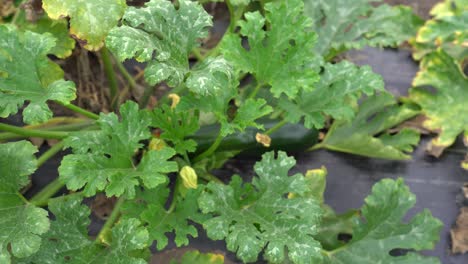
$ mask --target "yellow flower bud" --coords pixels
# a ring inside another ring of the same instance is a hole
[[[172,93],[168,95],[168,99],[169,98],[172,100],[171,109],[173,109],[178,105],[180,101],[180,97],[176,94],[174,93]]]
[[[166,147],[166,145],[165,141],[159,138],[152,138],[149,144],[148,149],[151,150],[160,150],[165,147]]]
[[[258,143],[260,143],[265,147],[270,147],[271,143],[271,139],[268,135],[259,133],[257,133],[255,138]]]
[[[194,169],[189,166],[184,166],[180,171],[179,173],[182,179],[183,184],[186,188],[191,189],[196,189],[197,187],[197,175]]]

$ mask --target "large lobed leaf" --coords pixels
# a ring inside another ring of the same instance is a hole
[[[69,35],[68,24],[67,20],[65,18],[53,20],[45,15],[41,16],[37,21],[31,22],[29,21],[24,13],[21,13],[18,17],[16,21],[16,25],[21,29],[27,30],[41,34],[50,33],[55,38],[56,42],[54,47],[50,49],[50,53],[62,59],[66,58],[71,55],[73,50],[75,46],[75,40]]]
[[[427,129],[438,132],[439,136],[431,141],[428,147],[431,153],[436,156],[441,155],[444,149],[453,144],[457,136],[463,132],[465,135],[465,142],[468,142],[468,107],[467,103],[468,97],[468,81],[456,60],[440,49],[437,51],[429,54],[424,57],[421,63],[419,72],[413,81],[413,87],[410,91],[410,98],[422,107],[422,111],[428,118],[423,124]],[[437,92],[432,92],[422,88],[426,86],[432,86]],[[463,162],[463,167],[468,168],[468,162]]]
[[[65,156],[59,168],[60,178],[70,190],[77,190],[84,187],[84,194],[91,197],[98,191],[105,191],[108,196],[120,196],[124,194],[129,198],[135,197],[135,188],[141,184],[148,188],[153,188],[167,181],[166,173],[177,171],[177,163],[167,160],[176,154],[172,148],[164,148],[160,150],[152,150],[145,153],[138,165],[134,164],[133,157],[142,146],[141,141],[149,139],[151,135],[149,131],[151,120],[148,112],[138,109],[138,105],[133,102],[127,102],[120,107],[121,119],[120,123],[118,116],[113,113],[101,115],[98,121],[101,131],[84,131],[73,134],[66,139],[66,143],[76,153]]]
[[[237,252],[237,256],[244,262],[252,262],[256,260],[260,252],[264,249],[264,255],[267,260],[274,263],[280,263],[285,260],[286,255],[295,263],[309,263],[313,260],[318,261],[322,258],[320,244],[313,237],[317,232],[322,212],[319,202],[311,196],[304,197],[300,195],[307,193],[307,186],[304,176],[299,173],[288,177],[288,171],[295,165],[295,160],[289,157],[283,152],[279,152],[276,159],[274,152],[263,154],[262,161],[255,165],[255,170],[258,176],[254,177],[253,184],[243,183],[238,175],[234,177],[229,185],[210,182],[199,198],[199,205],[203,213],[210,213],[214,216],[202,223],[207,232],[209,237],[216,240],[226,239],[228,249]],[[295,197],[289,199],[285,196],[291,192],[298,193]]]
[[[313,29],[318,35],[318,42],[315,46],[314,51],[328,59],[332,58],[339,53],[343,52],[350,49],[359,49],[365,46],[395,46],[410,38],[415,35],[417,30],[422,24],[422,20],[415,16],[410,8],[402,6],[391,7],[385,4],[375,7],[371,2],[379,2],[382,0],[305,0],[305,13],[313,20]]]
[[[432,249],[439,236],[440,231],[443,226],[442,222],[434,218],[428,210],[418,213],[407,223],[402,223],[402,219],[406,214],[410,208],[414,206],[416,200],[414,194],[411,193],[408,187],[404,185],[403,179],[396,180],[385,179],[375,184],[370,195],[365,199],[365,203],[361,210],[362,218],[355,222],[353,228],[352,240],[347,244],[334,250],[327,252],[327,257],[324,263],[337,264],[341,263],[358,264],[372,264],[377,263],[394,264],[426,264],[439,263],[438,259],[431,257],[427,257],[420,255],[415,252],[409,252],[405,255],[401,256],[394,256],[390,255],[390,251],[397,249],[419,250]]]
[[[415,49],[413,53],[413,57],[418,60],[419,60],[429,53],[433,52],[439,47],[456,59],[462,60],[468,56],[468,0],[446,0],[438,4],[431,10],[432,19],[427,21],[424,26],[420,28],[416,37],[411,42]]]
[[[224,84],[232,78],[230,66],[221,58],[212,59],[205,62],[190,73],[188,56],[199,44],[198,40],[206,36],[208,32],[207,27],[212,26],[212,21],[210,16],[200,4],[187,0],[178,1],[179,5],[177,10],[171,1],[163,0],[151,0],[141,8],[129,7],[123,18],[122,26],[114,28],[110,33],[106,41],[109,48],[122,60],[133,58],[141,62],[148,62],[145,72],[145,78],[151,85],[166,81],[170,87],[178,87],[187,78],[186,84],[191,91],[204,95],[211,94],[215,91],[224,88]]]
[[[207,219],[207,216],[200,213],[197,202],[201,189],[194,190],[190,188],[184,197],[178,195],[176,198],[175,207],[169,210],[165,209],[165,205],[169,196],[169,190],[166,185],[151,190],[139,191],[135,200],[129,200],[124,203],[122,210],[124,214],[124,218],[136,218],[141,220],[149,231],[149,237],[151,241],[156,241],[157,250],[163,250],[168,244],[168,238],[165,233],[175,233],[175,242],[178,247],[185,246],[189,244],[188,236],[197,237],[198,233],[196,228],[189,221],[201,222]]]
[[[279,107],[285,111],[285,119],[292,123],[296,123],[304,119],[304,125],[308,128],[323,128],[327,116],[337,119],[346,120],[350,120],[354,115],[355,111],[353,107],[362,94],[372,95],[375,90],[384,90],[384,84],[381,77],[373,72],[369,66],[359,67],[347,61],[344,61],[337,64],[324,64],[320,80],[315,86],[312,91],[306,91],[300,92],[298,97],[294,100],[288,100],[285,98],[280,98],[279,103]]]
[[[82,197],[79,195],[73,195],[54,199],[49,202],[49,209],[55,215],[55,220],[51,221],[50,230],[44,236],[44,241],[39,251],[29,258],[18,260],[18,263],[25,264],[120,264],[141,264],[148,263],[137,254],[149,246],[148,231],[143,227],[137,219],[126,219],[121,221],[111,229],[112,236],[112,240],[107,248],[88,238],[88,227],[90,223],[90,211],[88,207],[82,204]]]
[[[29,182],[29,175],[33,173],[36,169],[36,160],[33,154],[38,151],[32,144],[26,141],[0,144],[0,230],[0,263],[11,263],[11,258],[10,253],[15,257],[28,257],[39,250],[41,243],[41,239],[40,235],[46,232],[49,228],[48,211],[34,206],[26,202],[25,198],[19,193],[20,189],[26,186]]]
[[[63,17],[70,17],[70,33],[80,40],[82,40],[86,49],[93,50],[97,50],[103,46],[103,42],[110,30],[116,26],[124,13],[126,8],[126,0],[43,0],[43,8],[51,19],[60,19]]]
[[[409,159],[412,157],[406,154],[412,152],[414,146],[418,144],[419,140],[419,135],[417,131],[409,129],[404,129],[395,134],[386,133],[387,130],[418,114],[419,110],[406,105],[402,106],[398,106],[397,102],[391,94],[385,92],[367,98],[360,104],[356,116],[351,120],[335,120],[333,124],[327,133],[320,146],[331,150],[349,153],[363,156],[386,159],[399,160]]]
[[[54,100],[66,104],[75,99],[75,83],[63,80],[64,73],[59,66],[48,59],[47,56],[55,45],[55,39],[49,34],[39,34],[28,31],[22,33],[16,29],[4,25],[0,25],[0,117],[6,117],[17,112],[19,107],[23,105],[25,101],[29,102],[28,106],[23,110],[23,119],[25,123],[31,124],[44,122],[52,117],[52,112],[47,105],[47,100]]]
[[[237,70],[253,74],[260,86],[270,85],[272,94],[278,98],[282,93],[294,99],[300,90],[310,91],[313,85],[318,79],[317,74],[313,71],[311,66],[317,58],[311,52],[315,42],[315,34],[310,31],[311,21],[303,15],[303,3],[299,0],[292,0],[288,1],[279,1],[265,4],[265,17],[259,12],[250,12],[245,14],[245,21],[239,21],[240,31],[240,36],[233,33],[224,37],[222,45],[222,52],[227,60],[233,64]],[[248,39],[248,50],[242,44],[242,36]]]

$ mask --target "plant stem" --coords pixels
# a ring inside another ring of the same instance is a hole
[[[75,112],[87,117],[91,119],[95,119],[95,120],[99,119],[99,115],[95,114],[80,107],[72,104],[71,103],[67,104],[62,103],[62,102],[57,101],[55,102]]]
[[[207,150],[196,157],[194,159],[194,163],[195,163],[213,154],[219,146],[221,143],[223,139],[223,137],[220,131],[216,139],[213,143]]]
[[[257,94],[263,85],[261,83],[257,83],[257,84],[252,92],[248,97],[248,99],[253,98],[255,98]]]
[[[125,67],[122,62],[121,62],[117,59],[115,59],[116,65],[119,70],[123,76],[128,82],[128,83],[131,88],[131,89],[135,89],[137,86],[136,80],[135,79],[128,71]]]
[[[99,233],[96,240],[97,241],[101,243],[106,245],[110,245],[111,239],[110,235],[111,231],[111,229],[113,226],[117,221],[119,217],[121,212],[121,208],[125,199],[123,196],[118,199],[116,204],[115,205],[111,214],[105,223],[103,227]]]
[[[146,108],[149,102],[149,99],[150,97],[154,92],[156,88],[156,86],[151,86],[146,88],[141,99],[140,100],[139,105],[140,109],[142,109]]]
[[[180,182],[180,178],[179,180],[180,175],[177,175],[176,181],[175,184],[174,191],[172,196],[172,200],[169,208],[166,213],[168,214],[172,213],[175,209],[177,202],[177,197],[179,194]]]
[[[31,198],[29,202],[37,206],[47,206],[48,204],[49,199],[53,197],[57,192],[65,186],[65,184],[58,178],[57,178],[51,182],[38,193]]]
[[[110,53],[106,47],[104,46],[100,51],[104,67],[105,74],[106,74],[110,90],[110,95],[111,105],[112,109],[116,109],[118,105],[119,100],[118,99],[118,84],[116,76],[113,68],[113,64],[111,58]]]
[[[56,154],[62,150],[64,146],[64,141],[61,141],[50,148],[40,156],[37,160],[37,167],[39,167],[45,163],[45,162],[51,158]]]
[[[35,137],[53,139],[62,139],[68,136],[69,134],[68,132],[60,131],[48,131],[36,130],[26,129],[19,127],[14,126],[5,124],[4,123],[0,123],[0,129],[1,131],[5,131],[24,136],[29,137]]]
[[[278,130],[286,124],[287,124],[287,121],[285,120],[283,120],[279,122],[274,126],[269,129],[265,132],[266,135],[270,135]]]
[[[204,58],[204,57],[201,53],[199,48],[194,48],[192,51],[192,53],[194,56],[198,61],[202,61]]]
[[[91,122],[87,121],[87,122],[72,124],[61,125],[52,127],[46,127],[38,130],[41,131],[74,131],[83,129],[92,126],[95,122]],[[29,136],[19,135],[14,133],[6,132],[4,133],[0,133],[0,141],[16,139],[26,138]],[[24,126],[26,127],[22,127],[25,129],[31,130],[30,126]]]
[[[212,174],[207,172],[208,173],[201,173],[200,176],[203,180],[204,179],[209,182],[212,181],[218,183],[224,184],[224,182],[223,182],[218,178]]]
[[[320,144],[315,144],[315,145],[307,149],[307,151],[313,151],[315,150],[324,148],[326,146],[322,143],[318,143]]]
[[[228,8],[230,16],[230,21],[229,27],[228,29],[230,33],[234,32],[237,22],[237,17],[235,13],[235,10],[230,0],[226,0],[226,4]]]

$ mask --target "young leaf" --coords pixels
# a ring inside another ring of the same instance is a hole
[[[304,176],[300,174],[288,176],[288,172],[295,164],[295,160],[291,157],[287,157],[284,152],[279,152],[276,160],[274,152],[263,154],[262,161],[255,165],[255,170],[258,176],[254,177],[253,184],[244,183],[243,186],[239,176],[235,176],[229,185],[210,182],[200,197],[198,202],[203,213],[210,213],[214,216],[202,223],[207,232],[209,237],[216,240],[226,239],[228,249],[237,252],[237,256],[244,262],[252,262],[256,260],[259,253],[264,249],[264,256],[269,262],[280,263],[285,260],[286,255],[295,263],[309,263],[314,260],[318,261],[322,258],[320,244],[313,237],[317,232],[322,212],[320,205],[313,197],[301,197],[308,189]],[[285,195],[292,192],[297,193],[296,197],[287,199]]]
[[[75,46],[75,40],[69,36],[68,23],[66,19],[53,20],[45,15],[40,18],[35,22],[30,22],[26,19],[25,15],[20,15],[16,22],[19,28],[27,30],[41,34],[50,33],[55,38],[56,42],[54,47],[50,49],[50,53],[62,59],[66,58],[71,55],[73,50]]]
[[[467,47],[468,39],[468,33],[466,29],[468,28],[468,0],[446,0],[443,2],[438,4],[431,10],[431,14],[434,18],[426,22],[424,26],[420,28],[415,39],[412,39],[411,43],[414,47],[413,57],[417,60],[434,51],[439,47],[442,47],[442,49],[453,57],[460,60],[468,56],[468,51]]]
[[[52,199],[49,203],[49,209],[55,215],[55,220],[51,222],[50,230],[44,236],[44,241],[39,251],[34,255],[29,258],[17,261],[22,264],[54,264],[59,263],[120,264],[141,264],[148,263],[143,259],[136,257],[134,253],[149,247],[148,231],[140,225],[140,222],[136,219],[124,219],[112,228],[112,241],[108,247],[104,247],[89,239],[88,234],[88,227],[90,223],[90,211],[88,207],[82,204],[82,197],[78,195],[76,195]]]
[[[385,179],[377,183],[372,189],[372,193],[365,199],[365,203],[361,210],[362,214],[362,218],[355,222],[353,229],[352,240],[344,246],[332,251],[328,252],[325,263],[335,264],[342,263],[357,264],[386,263],[390,264],[397,263],[426,264],[439,263],[438,259],[431,257],[425,257],[414,252],[409,252],[405,255],[401,256],[391,256],[390,251],[396,249],[423,250],[433,248],[439,237],[439,233],[443,225],[440,221],[433,217],[427,209],[419,213],[410,220],[409,223],[402,223],[402,219],[408,211],[415,203],[415,198],[401,178],[397,180]]]
[[[47,56],[55,45],[55,41],[50,34],[44,34],[42,35],[28,31],[24,32],[20,32],[12,27],[0,25],[0,117],[6,117],[17,112],[19,107],[23,105],[25,101],[29,101],[28,105],[23,111],[23,119],[25,123],[32,124],[44,122],[52,117],[52,113],[47,104],[47,100],[55,100],[64,103],[68,103],[75,99],[75,83],[63,80],[64,73],[59,66],[48,59]]]
[[[271,113],[273,110],[272,106],[267,105],[265,99],[254,99],[250,98],[245,101],[238,109],[234,118],[226,130],[228,134],[234,133],[237,130],[242,132],[249,127],[254,127],[260,129],[264,129],[263,125],[256,123],[255,121]]]
[[[197,229],[188,220],[199,222],[207,219],[207,216],[198,212],[197,199],[202,188],[195,189],[189,189],[184,197],[178,196],[174,199],[177,199],[175,208],[168,210],[165,209],[165,204],[169,195],[169,189],[165,186],[159,187],[153,190],[147,190],[139,192],[135,200],[127,200],[124,204],[122,210],[125,218],[136,218],[142,220],[149,232],[149,237],[151,241],[157,241],[157,250],[163,250],[168,245],[168,239],[165,234],[175,232],[175,244],[179,247],[189,244],[188,236],[197,237],[198,235]]]
[[[17,142],[0,144],[0,230],[0,263],[11,263],[11,258],[10,253],[14,256],[20,258],[29,256],[39,250],[41,243],[41,239],[40,235],[46,232],[49,228],[48,214],[46,210],[34,206],[26,202],[25,198],[19,193],[20,189],[28,184],[29,180],[28,176],[36,170],[36,160],[33,154],[38,151],[32,144],[26,141],[21,141]]]
[[[173,143],[176,152],[182,154],[186,152],[193,152],[196,148],[196,142],[191,139],[184,139],[187,137],[194,134],[199,128],[199,118],[187,111],[181,111],[179,112],[166,105],[160,107],[155,109],[152,116],[152,126],[162,130],[161,138],[169,141]]]
[[[303,89],[309,91],[318,79],[317,74],[312,70],[311,66],[316,58],[311,52],[315,42],[315,34],[309,31],[312,22],[303,15],[303,4],[301,0],[292,0],[288,1],[280,1],[265,4],[265,18],[258,12],[245,13],[246,21],[239,21],[240,34],[248,39],[248,51],[242,44],[242,37],[235,34],[231,34],[225,37],[222,44],[222,52],[227,60],[233,64],[236,69],[253,74],[260,86],[271,85],[271,91],[275,97],[279,97],[283,93],[290,98],[295,98],[299,91]]]
[[[398,106],[393,96],[388,93],[381,93],[367,98],[362,103],[355,118],[349,121],[341,120],[336,120],[331,127],[326,136],[320,145],[325,148],[332,150],[370,157],[386,159],[400,160],[412,158],[404,152],[412,152],[413,148],[419,141],[419,135],[416,131],[409,129],[405,129],[394,135],[386,134],[380,135],[381,133],[418,114],[420,112],[407,106]]]
[[[184,254],[180,260],[180,261],[175,260],[171,260],[170,264],[224,264],[224,256],[220,254],[206,253],[201,253],[197,250],[192,250],[194,251],[189,251]]]
[[[145,77],[149,84],[155,84],[165,81],[172,87],[179,86],[184,80],[189,72],[189,64],[188,57],[192,50],[199,45],[198,39],[206,37],[208,32],[207,27],[213,26],[210,15],[197,3],[187,0],[178,1],[179,5],[177,10],[169,0],[151,0],[141,8],[129,7],[123,18],[122,26],[113,29],[106,40],[108,47],[122,60],[133,58],[141,62],[149,62],[145,70]],[[215,64],[211,65],[206,71],[193,74],[189,80],[191,90],[205,95],[204,89],[211,90],[221,89],[213,81],[212,76],[206,76],[217,74],[223,75],[230,71],[222,60],[215,60]],[[202,86],[205,79],[207,88]]]
[[[126,8],[126,0],[43,0],[43,8],[51,19],[59,19],[66,16],[70,17],[70,33],[80,40],[84,41],[84,48],[91,50],[99,50],[103,45],[103,41],[110,30],[116,26],[124,13]]]
[[[377,90],[384,90],[384,84],[381,77],[373,72],[369,66],[359,67],[347,61],[344,61],[337,64],[325,64],[321,76],[320,80],[315,86],[313,90],[301,92],[297,98],[293,101],[284,98],[280,98],[279,103],[279,107],[284,110],[286,120],[292,123],[298,123],[304,116],[304,125],[308,128],[322,128],[326,119],[326,114],[333,118],[349,120],[354,116],[354,111],[353,107],[363,93],[369,95],[373,94]]]
[[[439,136],[431,141],[428,147],[431,153],[436,156],[441,155],[444,149],[452,144],[460,133],[465,133],[465,141],[468,140],[468,107],[466,103],[468,96],[468,81],[466,77],[455,60],[442,50],[438,50],[425,56],[421,63],[419,72],[413,81],[413,87],[410,91],[410,98],[422,107],[422,111],[428,118],[423,124],[427,129],[438,132]],[[430,85],[436,89],[435,93],[423,89],[422,87]]]
[[[66,141],[67,146],[71,147],[75,153],[65,156],[59,168],[60,177],[70,190],[77,190],[84,187],[84,194],[91,197],[98,191],[105,191],[108,196],[119,196],[126,194],[128,199],[135,196],[135,187],[140,185],[139,180],[148,188],[153,188],[167,181],[165,174],[177,170],[177,163],[167,160],[176,154],[172,148],[148,151],[143,157],[139,165],[134,164],[133,157],[137,150],[142,147],[141,141],[150,138],[149,126],[151,122],[148,112],[138,110],[138,105],[133,102],[128,102],[120,107],[121,122],[115,113],[102,114],[97,122],[100,126],[101,131],[84,131],[72,134]]]
[[[305,0],[305,12],[313,21],[313,29],[318,35],[318,42],[315,46],[314,51],[328,59],[330,59],[340,53],[350,49],[359,49],[365,46],[396,46],[415,35],[417,30],[423,23],[421,19],[415,16],[410,8],[402,6],[392,7],[385,4],[374,7],[371,2],[380,2],[380,0],[354,0],[351,2],[347,0]]]

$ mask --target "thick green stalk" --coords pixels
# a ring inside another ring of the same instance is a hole
[[[71,104],[65,104],[61,102],[57,101],[55,102],[77,113],[92,119],[99,119],[99,115],[93,113],[75,105]]]
[[[50,198],[51,198],[61,189],[66,185],[58,178],[57,178],[51,182],[44,188],[38,193],[31,198],[29,202],[37,206],[47,206]]]
[[[64,131],[62,132],[74,131],[79,130],[90,127],[94,125],[94,121],[86,121],[81,123],[60,125],[52,127],[46,127],[39,129],[36,130],[40,131]],[[0,133],[0,141],[16,139],[26,138],[29,136],[14,134],[16,133],[7,132],[3,133]],[[22,128],[29,130],[31,130],[32,129],[27,126]]]
[[[257,84],[252,92],[248,97],[249,99],[251,98],[255,98],[257,94],[260,90],[263,85],[261,83],[257,83]]]
[[[40,156],[37,160],[37,167],[39,167],[45,163],[45,162],[51,158],[56,154],[62,150],[64,146],[64,141],[61,141],[50,148]]]
[[[129,73],[125,67],[119,60],[115,59],[116,65],[119,70],[123,76],[127,81],[131,89],[135,89],[137,86],[137,84],[133,76]]]
[[[106,47],[104,46],[100,51],[100,52],[104,67],[104,69],[108,82],[110,90],[110,95],[111,105],[112,109],[117,109],[119,101],[118,98],[118,84],[110,54],[110,53]]]
[[[154,92],[156,88],[156,86],[149,86],[151,87],[147,87],[144,92],[142,97],[139,102],[139,107],[142,109],[146,108],[149,102],[149,100],[151,96]]]
[[[285,120],[283,120],[279,122],[274,126],[269,129],[265,132],[266,135],[270,135],[278,130],[282,127],[287,124],[287,121]]]
[[[48,131],[38,130],[26,129],[19,127],[14,126],[1,123],[0,124],[0,130],[28,137],[34,137],[52,139],[61,139],[66,138],[69,134],[68,132],[60,131]]]
[[[117,221],[118,220],[121,213],[121,208],[125,200],[124,196],[120,197],[115,205],[111,214],[105,223],[103,227],[99,233],[97,237],[96,242],[98,242],[106,245],[110,245],[111,241],[111,230],[113,226]]]
[[[213,143],[207,150],[196,157],[194,159],[194,163],[195,163],[202,160],[203,159],[210,156],[214,153],[221,143],[223,139],[221,132],[220,132],[217,137],[216,139]]]

